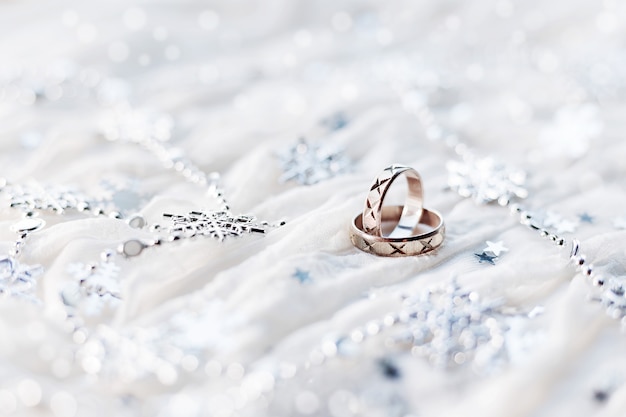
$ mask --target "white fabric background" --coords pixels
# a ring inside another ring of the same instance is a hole
[[[132,237],[151,235],[113,219],[41,213],[48,226],[30,237],[21,261],[47,269],[37,285],[42,307],[4,298],[0,304],[0,408],[13,416],[85,416],[300,415],[296,399],[306,390],[320,402],[312,415],[413,416],[626,416],[625,339],[620,323],[605,316],[602,307],[587,300],[594,290],[567,262],[566,254],[517,223],[504,207],[479,205],[446,190],[445,162],[455,157],[448,149],[428,140],[414,117],[405,112],[391,84],[449,87],[449,93],[433,98],[441,123],[461,135],[476,152],[529,171],[527,206],[573,218],[586,211],[595,218],[592,224],[581,223],[576,232],[584,251],[598,268],[624,276],[626,263],[625,231],[613,227],[613,219],[626,215],[624,183],[626,148],[623,138],[625,9],[618,1],[363,1],[139,1],[78,2],[57,0],[0,2],[0,68],[49,68],[64,62],[120,80],[132,106],[170,114],[176,123],[171,141],[207,172],[219,171],[233,212],[288,223],[264,236],[251,235],[222,242],[204,238],[155,248],[131,260],[120,259],[123,302],[115,311],[94,319],[91,329],[103,323],[123,335],[142,329],[188,347],[200,359],[200,372],[181,372],[173,386],[165,386],[154,376],[126,381],[114,356],[100,375],[88,375],[74,355],[76,345],[55,314],[62,307],[58,292],[70,279],[68,264],[97,260],[100,252]],[[510,333],[510,363],[492,373],[477,376],[467,367],[444,372],[431,367],[426,360],[385,348],[382,336],[353,358],[333,360],[313,372],[278,384],[268,409],[257,403],[239,410],[227,377],[212,378],[201,370],[207,360],[241,364],[247,369],[269,369],[282,362],[304,363],[310,350],[330,334],[340,334],[401,308],[400,293],[411,294],[452,279],[490,299],[501,299],[508,311],[526,313],[541,305],[545,312],[534,319],[521,319]],[[104,140],[97,132],[107,109],[91,97],[31,105],[5,98],[0,101],[0,174],[13,183],[70,184],[88,193],[98,192],[101,181],[133,182],[146,199],[140,211],[150,223],[163,223],[161,213],[211,207],[214,201],[139,146]],[[396,259],[377,258],[352,248],[347,226],[361,208],[371,179],[384,167],[396,161],[417,168],[424,180],[426,206],[444,213],[448,233],[445,245],[433,256]],[[355,163],[352,172],[312,186],[279,183],[280,167],[276,154],[302,137],[340,144]],[[509,250],[495,266],[478,264],[472,253],[482,250],[485,240],[504,241]],[[21,214],[5,206],[0,213],[1,253],[6,253],[15,235],[8,229]],[[375,361],[388,355],[402,372],[398,380],[384,379]],[[319,122],[339,111],[346,114],[348,126],[330,133]],[[33,408],[23,404],[25,381],[36,381],[42,397]],[[617,381],[607,402],[594,401],[594,392],[608,381]],[[301,284],[292,276],[297,269],[310,271],[311,283]],[[123,14],[136,6],[145,13],[145,21]],[[37,146],[27,145],[34,134]]]

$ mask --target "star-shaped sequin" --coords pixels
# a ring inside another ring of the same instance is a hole
[[[297,280],[302,284],[311,282],[311,279],[310,272],[300,269],[296,269],[296,270],[292,276],[293,278]]]
[[[337,146],[329,143],[311,143],[302,137],[297,143],[278,155],[282,166],[283,172],[280,178],[280,182],[294,181],[303,185],[312,185],[333,178],[350,170],[352,164],[349,158],[342,153]]]
[[[495,261],[498,257],[488,252],[482,252],[480,253],[475,253],[474,256],[478,257],[478,262],[481,263],[488,263],[492,265],[495,265]]]
[[[499,257],[503,252],[507,252],[510,250],[509,249],[505,247],[503,241],[494,242],[488,241],[486,241],[487,246],[483,249],[484,252],[491,253],[497,257]]]
[[[594,221],[594,217],[585,212],[578,215],[580,222],[592,224]]]

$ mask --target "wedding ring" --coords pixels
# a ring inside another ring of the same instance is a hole
[[[350,236],[353,245],[363,251],[380,256],[396,257],[422,255],[436,249],[443,243],[445,235],[445,227],[441,214],[434,210],[423,209],[419,223],[414,224],[412,228],[412,236],[400,238],[377,236],[365,232],[363,225],[363,214],[357,215],[351,225]],[[380,222],[395,222],[401,219],[405,210],[404,206],[384,206],[381,211]],[[420,225],[430,226],[431,230],[424,232],[419,232],[423,229]]]
[[[400,175],[404,174],[407,180],[408,190],[407,196],[405,202],[398,220],[397,230],[401,229],[410,230],[419,222],[422,216],[423,206],[423,191],[421,178],[417,171],[412,168],[406,166],[394,164],[384,169],[380,175],[376,178],[371,187],[366,200],[362,216],[362,229],[364,232],[374,236],[382,237],[381,224],[381,218],[383,201],[391,185]]]

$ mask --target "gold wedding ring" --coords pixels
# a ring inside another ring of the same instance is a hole
[[[413,168],[395,164],[386,168],[375,180],[367,196],[363,212],[355,217],[350,228],[350,237],[354,246],[363,251],[376,255],[394,257],[423,255],[436,249],[443,243],[445,236],[445,227],[442,215],[436,211],[423,208],[423,189],[420,175]],[[396,178],[403,174],[407,177],[408,191],[404,206],[383,206],[384,200],[389,188]],[[383,232],[383,223],[393,223],[396,228],[386,237]]]

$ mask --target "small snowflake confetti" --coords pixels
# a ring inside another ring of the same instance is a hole
[[[484,301],[476,292],[466,291],[453,282],[444,289],[426,290],[416,296],[407,298],[404,302],[405,306],[399,317],[399,324],[405,330],[397,342],[410,342],[414,354],[428,358],[435,367],[447,368],[472,362],[480,369],[485,369],[504,359],[505,353],[505,334],[508,328],[503,322],[503,315],[496,310],[500,303]]]
[[[17,259],[9,256],[4,256],[0,258],[0,293],[2,296],[25,300],[31,302],[36,303],[40,302],[35,293],[37,285],[36,278],[43,274],[43,268],[39,265],[28,265],[20,263]]]
[[[570,220],[565,218],[559,214],[548,210],[542,223],[544,228],[553,228],[559,233],[574,233],[577,229],[579,225],[579,222],[575,220]]]
[[[614,218],[613,225],[614,227],[619,230],[626,230],[626,216],[622,216],[624,217],[619,217],[615,219]]]
[[[82,311],[85,315],[90,316],[100,314],[105,307],[115,308],[119,305],[121,298],[120,294],[121,292],[119,280],[120,268],[114,263],[110,255],[105,257],[96,265],[88,265],[81,263],[71,264],[68,268],[68,272],[72,275],[75,280],[65,286],[61,293],[61,297],[65,305],[73,309]]]
[[[52,211],[58,214],[62,214],[67,210],[76,210],[80,211],[89,210],[93,205],[93,199],[70,187],[60,186],[45,186],[35,182],[23,185],[8,185],[2,190],[8,195],[10,207],[19,208],[25,211],[38,210]]]
[[[502,205],[506,205],[514,198],[526,198],[528,193],[524,186],[527,174],[520,170],[514,170],[496,162],[491,158],[478,159],[472,156],[466,156],[463,161],[451,161],[447,163],[448,177],[448,186],[463,197],[470,197],[480,204],[486,204],[496,201]]]
[[[281,182],[294,181],[303,185],[312,185],[327,180],[344,173],[348,172],[351,166],[351,161],[336,147],[330,144],[313,144],[302,138],[293,146],[279,155],[283,171],[283,175],[279,178]]]
[[[578,224],[578,222],[573,221],[565,219],[563,219],[558,223],[554,226],[557,232],[560,233],[573,233],[577,230]]]

